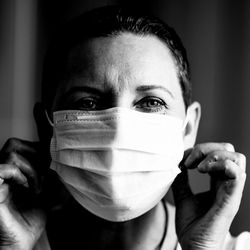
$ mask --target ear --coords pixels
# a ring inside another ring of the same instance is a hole
[[[199,103],[197,102],[193,102],[188,108],[187,110],[185,131],[184,136],[184,144],[185,150],[193,147],[195,143],[199,125],[199,123],[201,115],[201,107]]]
[[[40,141],[42,145],[48,146],[50,144],[51,136],[52,138],[53,129],[48,120],[46,113],[47,112],[43,104],[41,103],[37,103],[34,105],[33,112],[34,118],[36,123],[38,136]]]

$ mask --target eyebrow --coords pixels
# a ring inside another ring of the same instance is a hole
[[[158,89],[162,90],[166,92],[173,98],[174,98],[174,97],[173,93],[166,88],[160,85],[141,85],[143,86],[139,86],[135,89],[139,92],[147,91],[151,90]]]
[[[67,98],[66,97],[71,95],[77,92],[86,92],[94,94],[99,95],[103,92],[102,91],[96,88],[88,86],[77,86],[70,88],[67,92],[63,94],[63,98]],[[143,86],[138,86],[136,89],[136,91],[141,92],[153,90],[158,89],[162,90],[167,93],[173,98],[174,98],[174,96],[171,91],[170,91],[166,88],[160,85],[141,85]]]

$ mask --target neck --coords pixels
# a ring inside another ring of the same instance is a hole
[[[164,237],[165,229],[167,222],[167,215],[163,207],[162,203],[160,203],[148,212],[141,216],[132,220],[124,222],[112,222],[104,220],[94,215],[87,211],[74,200],[71,198],[63,208],[55,212],[49,217],[47,229],[48,236],[52,249],[77,249],[80,245],[84,245],[84,249],[98,249],[102,250],[107,249],[128,249],[132,250],[141,249],[156,249]]]

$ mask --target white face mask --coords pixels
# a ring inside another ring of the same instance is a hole
[[[86,112],[87,111],[58,111],[53,114],[54,124],[54,131],[51,143],[51,153],[52,159],[51,168],[55,170],[73,197],[84,207],[95,215],[110,221],[124,221],[132,219],[141,215],[153,208],[164,196],[175,178],[180,171],[178,165],[182,159],[184,150],[183,145],[183,121],[179,118],[160,114],[144,113],[123,108],[112,108],[107,110]]]

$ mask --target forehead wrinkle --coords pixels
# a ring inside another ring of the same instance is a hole
[[[147,50],[143,51],[142,60],[137,56],[134,60],[130,61],[134,54],[138,54],[144,47],[139,45],[147,44],[151,45],[155,37],[142,37],[144,38],[129,35],[129,37],[119,36],[111,38],[104,38],[92,39],[83,43],[77,47],[73,49],[71,56],[72,56],[70,61],[75,65],[74,72],[72,72],[71,77],[76,80],[87,80],[89,83],[97,85],[100,89],[107,90],[112,90],[117,96],[127,89],[134,89],[134,85],[144,83],[146,79],[148,83],[157,81],[155,79],[151,79],[151,72],[154,68],[155,62],[154,64],[155,55],[159,56],[159,58],[166,55],[172,58],[171,54],[166,49],[165,45],[158,42],[157,40],[157,45],[158,45],[164,46],[164,50],[159,52],[155,53],[156,48],[159,50],[159,46],[154,49],[154,57],[147,58],[144,54],[148,55]],[[147,41],[148,38],[153,39],[152,41]],[[133,38],[132,43],[130,43],[130,38]],[[175,66],[174,62],[171,62],[171,65]],[[143,68],[146,64],[149,68]],[[137,40],[138,44],[133,44]],[[161,72],[165,72],[165,67]],[[159,72],[159,67],[156,68]]]
[[[118,94],[128,87],[128,82],[127,78],[129,74],[128,66],[127,63],[122,61],[121,56],[124,52],[120,51],[114,55],[108,50],[113,47],[110,44],[108,49],[104,49],[102,46],[98,47],[93,46],[92,42],[97,42],[96,38],[81,44],[72,49],[69,55],[67,65],[68,63],[69,78],[73,79],[77,81],[87,79],[91,82],[98,84],[100,88],[104,89],[111,89]]]
[[[129,60],[128,62],[128,56],[131,51],[135,46],[123,41],[117,40],[118,37],[106,38],[108,37],[102,38],[92,39],[88,45],[92,53],[92,57],[91,59],[95,62],[94,69],[91,69],[94,77],[99,76],[99,80],[104,83],[104,89],[112,89],[117,95],[130,88],[133,81],[133,75],[134,71],[133,66]],[[122,47],[117,50],[117,45],[122,45],[120,44],[125,44]],[[100,46],[100,42],[102,42],[102,46]]]
[[[125,62],[124,64],[118,66],[113,64],[109,65],[108,64],[108,69],[105,70],[104,81],[104,89],[107,89],[112,90],[113,93],[117,96],[121,95],[123,92],[129,89],[130,89],[132,81],[130,71],[128,65],[127,66]]]

